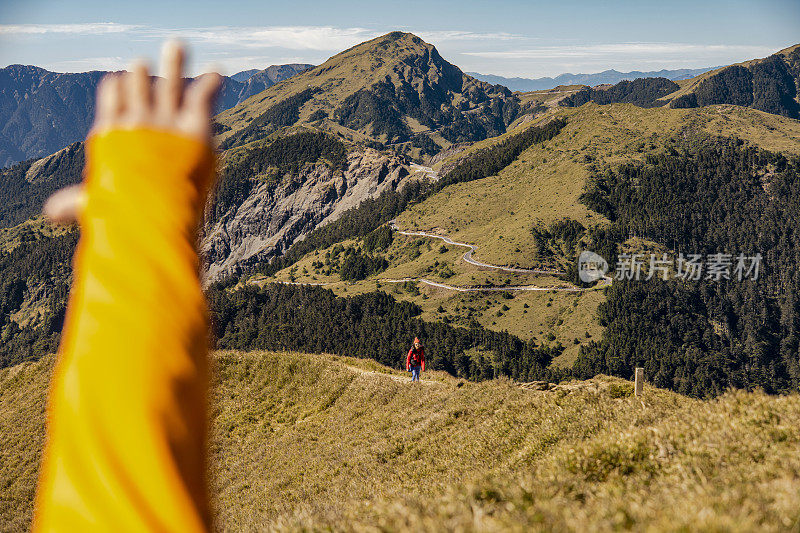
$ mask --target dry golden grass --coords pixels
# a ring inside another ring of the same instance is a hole
[[[399,502],[373,506],[367,514],[355,512],[346,516],[347,525],[333,524],[333,529],[361,531],[377,523],[386,531],[428,530],[489,531],[798,531],[800,527],[800,456],[796,453],[800,439],[800,400],[796,395],[784,398],[768,397],[760,393],[728,393],[719,400],[678,407],[671,413],[662,410],[663,418],[647,420],[643,418],[659,409],[647,403],[624,424],[613,412],[606,428],[588,439],[559,441],[552,450],[510,478],[495,474],[479,482],[454,489],[432,503],[420,497],[408,497]],[[600,394],[596,401],[609,401]]]
[[[213,491],[216,496],[218,528],[223,531],[290,530],[379,531],[601,531],[605,530],[666,531],[797,531],[800,514],[800,396],[769,397],[759,393],[734,392],[712,401],[698,401],[646,386],[644,400],[633,398],[629,381],[605,377],[565,384],[548,391],[528,391],[505,379],[471,384],[436,372],[420,385],[409,384],[407,375],[366,360],[320,355],[218,352],[212,416]],[[0,371],[0,488],[0,531],[19,531],[27,529],[42,435],[43,404],[52,358]]]
[[[44,406],[53,358],[49,357],[34,363],[26,363],[0,370],[0,531],[24,531],[29,529],[38,464],[44,437]]]

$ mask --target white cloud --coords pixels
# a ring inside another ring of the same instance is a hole
[[[530,39],[518,34],[513,34],[504,32],[486,33],[463,31],[453,31],[449,30],[437,31],[416,31],[410,30],[424,40],[435,44],[439,42],[452,41],[507,41],[523,39],[530,40]]]
[[[170,28],[102,22],[79,24],[22,24],[0,25],[0,35],[31,35],[54,34],[94,35],[130,33],[137,37],[160,39],[171,37],[179,37],[191,42],[243,47],[243,48],[272,47],[296,50],[338,51],[387,33],[387,31],[357,27],[343,28],[328,26],[262,26],[240,27],[225,26],[186,28]],[[417,32],[423,39],[434,42],[455,41],[508,41],[521,36],[503,32],[487,33],[451,30]]]
[[[105,34],[122,33],[129,32],[142,26],[121,24],[110,22],[103,22],[101,23],[69,24],[20,24],[0,25],[0,35],[29,35],[48,34],[52,33],[57,34],[96,35]]]
[[[83,53],[70,56],[70,49],[57,50],[59,57],[33,61],[53,69],[74,71],[90,69],[116,70],[125,67],[125,61],[115,56],[131,54],[131,46],[152,50],[155,44],[174,36],[188,42],[199,56],[206,58],[217,56],[227,71],[249,68],[263,68],[266,64],[283,62],[284,57],[292,57],[296,62],[321,63],[331,55],[390,31],[361,27],[305,26],[230,26],[164,27],[106,22],[77,24],[0,24],[0,39],[5,43],[2,55],[10,62],[19,61],[20,50],[33,39],[46,43],[46,39],[70,37]],[[541,46],[541,38],[505,32],[481,32],[454,30],[416,30],[412,27],[405,28],[438,47],[442,54],[465,70],[526,77],[558,74],[569,71],[594,72],[611,68],[622,70],[654,70],[667,67],[701,67],[726,64],[769,55],[778,49],[767,46],[723,45],[653,42],[631,42],[588,44],[572,44]],[[84,54],[106,56],[82,58]],[[199,65],[192,63],[189,68],[198,69]]]
[[[110,71],[117,71],[124,70],[129,67],[130,61],[118,56],[108,56],[104,57],[91,57],[82,59],[58,61],[49,63],[41,64],[43,68],[56,72],[83,72],[91,70]]]
[[[171,29],[161,28],[150,28],[142,32],[158,38],[177,37],[193,42],[250,48],[261,47],[273,47],[297,50],[337,51],[376,37],[384,33],[363,28],[345,28],[302,26],[288,26],[286,27],[219,27]]]
[[[325,26],[286,26],[282,27],[219,27],[172,29],[150,29],[149,32],[159,37],[176,36],[190,41],[246,47],[276,47],[297,50],[339,51],[387,33],[388,31],[356,27],[348,28],[340,28]],[[484,41],[488,40],[507,41],[520,38],[520,36],[508,33],[482,33],[465,31],[444,30],[413,32],[427,41],[435,43],[447,41]]]
[[[699,56],[740,55],[744,57],[762,57],[770,54],[778,49],[764,46],[730,45],[711,45],[676,43],[649,43],[636,42],[632,43],[622,43],[579,45],[574,45],[554,47],[542,47],[512,50],[463,52],[464,55],[492,59],[550,59],[573,58],[622,58],[639,57],[644,59],[649,57],[663,57],[680,56],[684,57]]]

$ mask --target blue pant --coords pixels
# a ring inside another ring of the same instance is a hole
[[[415,366],[411,366],[412,379],[412,383],[414,381],[419,381],[420,379],[420,371],[421,367],[422,366],[419,365]]]

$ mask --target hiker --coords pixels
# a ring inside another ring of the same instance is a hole
[[[173,44],[164,47],[164,75],[153,84],[146,65],[138,62],[128,72],[106,75],[98,89],[95,122],[86,142],[85,183],[56,193],[45,205],[45,214],[54,222],[78,221],[82,230],[74,261],[74,280],[50,389],[47,408],[47,434],[35,500],[33,531],[157,531],[208,532],[213,522],[209,499],[207,465],[209,375],[207,311],[198,273],[197,232],[208,192],[216,176],[210,116],[222,77],[208,73],[185,87],[183,75],[184,55],[182,47]]]
[[[425,361],[424,348],[418,337],[415,337],[411,348],[408,353],[406,363],[406,369],[412,373],[412,382],[420,380],[420,370],[424,372],[425,370]]]

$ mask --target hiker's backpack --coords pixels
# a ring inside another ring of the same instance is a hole
[[[421,361],[418,354],[417,350],[412,350],[412,353],[410,361],[410,366],[419,366],[421,365]]]

